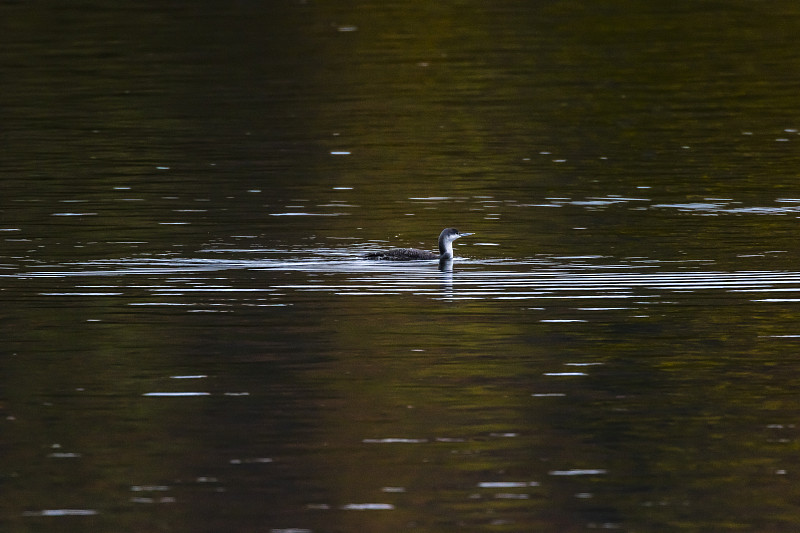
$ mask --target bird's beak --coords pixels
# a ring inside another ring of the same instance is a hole
[[[459,236],[460,237],[468,236],[476,234],[474,233],[460,233]]]

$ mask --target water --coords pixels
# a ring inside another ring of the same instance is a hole
[[[444,4],[384,2],[184,5],[71,6],[11,3],[1,7],[0,62],[8,80],[0,97],[3,145],[0,205],[0,366],[2,439],[0,529],[11,531],[586,531],[793,531],[798,529],[798,364],[800,276],[796,238],[800,205],[796,69],[799,8],[786,1],[769,6],[619,2],[606,3]],[[363,260],[367,251],[394,246],[434,247],[439,230],[450,225],[477,234],[457,241],[453,272],[440,272],[434,262],[390,263]]]

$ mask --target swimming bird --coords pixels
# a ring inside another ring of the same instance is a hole
[[[453,257],[453,241],[464,236],[474,235],[474,233],[461,233],[455,228],[446,228],[440,234],[438,239],[439,255],[429,251],[412,248],[395,248],[384,251],[372,252],[366,255],[366,259],[372,259],[398,261],[425,260],[439,259],[441,267],[445,262],[452,261]]]

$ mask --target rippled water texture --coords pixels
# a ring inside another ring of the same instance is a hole
[[[186,3],[105,5],[10,2],[0,5],[1,122],[0,193],[0,489],[0,531],[142,531],[314,533],[357,532],[799,531],[800,527],[800,394],[800,254],[796,245],[800,213],[798,86],[800,8],[794,2],[491,2],[287,2]],[[436,248],[436,237],[445,226],[476,234],[457,240],[452,270],[439,271],[437,260],[406,263],[367,261],[365,253],[392,247]]]

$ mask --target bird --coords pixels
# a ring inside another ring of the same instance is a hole
[[[452,261],[454,255],[452,243],[459,238],[475,234],[459,232],[456,228],[446,228],[440,234],[438,239],[439,255],[429,251],[413,248],[395,248],[383,251],[371,252],[364,256],[368,259],[399,261],[428,260],[438,259],[440,263],[440,267],[444,267],[447,263]]]

